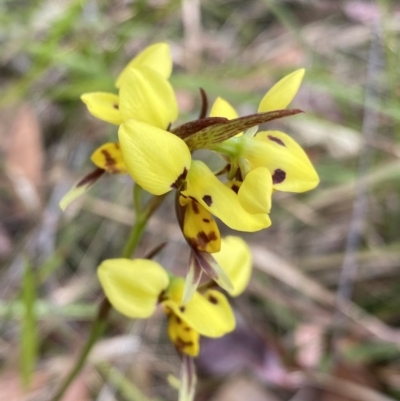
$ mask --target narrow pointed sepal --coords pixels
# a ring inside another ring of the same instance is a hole
[[[252,269],[252,257],[251,252],[246,242],[242,238],[234,236],[229,236],[222,239],[221,251],[212,255],[229,277],[233,286],[232,290],[228,291],[231,296],[238,296],[245,290],[250,280]]]
[[[123,121],[119,108],[119,96],[115,94],[103,92],[94,92],[92,93],[86,93],[81,95],[81,99],[86,105],[90,113],[95,117],[99,119],[116,125],[120,125]]]
[[[119,107],[123,120],[134,119],[165,130],[171,123],[175,121],[178,115],[178,107],[174,91],[169,81],[150,68],[145,67],[139,68],[131,68],[124,79],[124,85],[120,88],[119,99]]]
[[[269,112],[269,111],[285,109],[291,102],[298,91],[305,73],[305,69],[299,69],[287,75],[275,84],[266,94],[261,101],[259,105],[258,112]]]
[[[127,170],[125,165],[119,143],[106,143],[99,147],[92,153],[91,160],[96,166],[104,170],[109,173],[114,174],[126,174]]]
[[[218,263],[212,256],[213,255],[205,252],[201,252],[195,251],[194,254],[198,264],[205,273],[212,279],[222,288],[228,292],[233,291],[234,287],[229,277],[225,271],[221,267]]]
[[[135,120],[129,120],[121,125],[119,131],[119,138],[125,164],[129,173],[138,184],[147,191],[155,195],[161,195],[180,185],[186,176],[191,164],[191,155],[189,150],[185,143],[178,137],[166,131]]]
[[[180,382],[179,394],[178,401],[194,401],[197,381],[196,371],[194,362],[193,358],[187,355],[183,355],[181,363]]]
[[[87,192],[94,184],[105,172],[103,169],[98,168],[93,171],[75,183],[71,189],[63,196],[59,204],[60,208],[64,211],[68,205],[81,196]]]
[[[215,123],[208,125],[204,128],[185,136],[185,141],[191,150],[202,149],[211,149],[219,143],[223,142],[248,129],[263,123],[301,113],[303,111],[296,109],[291,110],[280,110],[255,114],[237,118],[232,120],[221,121],[220,123]],[[210,119],[222,118],[220,117],[211,117]],[[173,132],[179,132],[179,128],[178,128]]]
[[[128,75],[128,71],[132,68],[144,66],[151,68],[163,77],[167,79],[171,75],[172,69],[172,62],[169,44],[161,42],[160,43],[156,43],[147,47],[128,63],[118,77],[116,81],[116,87],[119,88],[121,87],[124,81],[126,76]]]
[[[125,316],[133,318],[146,318],[152,315],[155,309],[161,295],[167,288],[169,283],[169,277],[166,271],[157,263],[153,261],[145,259],[137,259],[133,260],[120,258],[122,259],[111,259],[103,261],[98,268],[98,276],[101,284],[108,299],[115,309]]]
[[[215,176],[203,162],[199,161],[193,161],[187,177],[187,189],[181,192],[185,196],[193,198],[212,214],[222,220],[226,225],[235,230],[251,232],[257,231],[270,226],[271,222],[267,214],[252,214],[246,211],[241,204],[236,193],[221,182]]]
[[[201,279],[202,275],[202,271],[203,271],[201,267],[198,263],[193,251],[191,251],[189,262],[189,268],[188,273],[186,277],[181,303],[184,305],[188,303],[192,298],[197,289]]]

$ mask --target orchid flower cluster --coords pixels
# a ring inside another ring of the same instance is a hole
[[[277,131],[257,131],[258,125],[275,119],[297,114],[301,110],[285,110],[299,89],[304,73],[303,68],[286,76],[271,88],[261,100],[257,113],[241,118],[227,100],[216,98],[207,117],[207,97],[202,90],[203,107],[199,119],[174,127],[178,114],[178,106],[174,90],[169,80],[172,70],[172,63],[169,46],[165,43],[157,43],[146,48],[125,67],[115,82],[119,94],[99,92],[83,94],[81,98],[94,117],[118,126],[118,141],[104,144],[94,151],[91,158],[97,169],[81,180],[65,195],[60,204],[63,209],[72,201],[85,192],[104,174],[129,174],[137,186],[158,197],[174,190],[177,220],[184,237],[191,249],[187,279],[175,276],[151,259],[111,259],[103,261],[98,268],[98,277],[108,300],[117,311],[130,318],[149,318],[160,304],[168,317],[168,334],[179,353],[195,358],[199,353],[200,336],[220,337],[234,330],[235,318],[226,295],[237,296],[245,290],[251,275],[252,262],[249,248],[242,238],[230,236],[222,240],[216,218],[232,229],[245,232],[255,232],[270,226],[271,199],[274,191],[305,192],[317,186],[319,181],[316,171],[302,148],[287,134]],[[199,149],[206,149],[219,155],[224,163],[223,168],[216,172],[212,171],[205,162],[194,158],[193,152]],[[204,272],[211,279],[205,284],[200,284]]]

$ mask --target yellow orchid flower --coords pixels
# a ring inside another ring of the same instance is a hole
[[[169,132],[136,120],[128,120],[119,127],[119,138],[124,159],[128,172],[139,185],[149,192],[156,195],[161,195],[178,188],[183,197],[188,198],[196,202],[206,210],[223,221],[228,226],[236,230],[253,232],[268,227],[270,223],[269,217],[262,214],[251,214],[242,207],[235,192],[224,185],[218,179],[202,161],[192,160],[190,151],[184,141]]]
[[[121,84],[119,97],[113,94],[86,94],[82,96],[92,114],[104,120],[118,124],[129,119],[133,119],[147,123],[160,128],[166,129],[178,117],[178,108],[176,98],[172,87],[165,76],[169,76],[171,68],[171,62],[166,53],[167,45],[162,43],[151,46],[143,52],[146,57],[141,57],[142,53],[138,56],[141,63],[132,63],[123,72],[123,77],[116,81]],[[91,157],[92,162],[96,165],[97,169],[78,181],[62,199],[59,205],[63,210],[73,201],[89,190],[96,181],[101,177],[104,172],[115,174],[126,174],[127,170],[119,143],[106,143],[97,148],[93,153]],[[150,67],[149,61],[154,62],[157,68],[157,60],[166,56],[170,63],[160,60],[160,72]]]
[[[188,303],[182,306],[181,302],[184,283],[184,278],[170,276],[159,264],[153,261],[144,259],[111,259],[103,261],[98,269],[98,277],[108,299],[115,309],[125,316],[132,318],[149,318],[155,311],[158,304],[162,305],[168,317],[168,333],[171,340],[177,349],[186,355],[197,356],[199,352],[199,340],[201,335],[214,338],[220,337],[234,329],[235,325],[235,319],[228,301],[223,294],[215,290],[207,290],[203,293],[196,292]]]
[[[131,73],[131,69],[144,67],[155,72],[164,79],[168,79],[172,70],[172,62],[168,43],[157,43],[147,47],[132,60],[128,64],[119,75],[116,81],[115,86],[119,89],[130,85]],[[120,98],[117,94],[104,92],[93,92],[91,93],[86,93],[81,96],[81,100],[85,103],[90,113],[95,117],[112,124],[119,125],[126,119],[126,115],[120,110]],[[135,90],[135,88],[130,89]]]
[[[219,152],[229,161],[231,168],[228,176],[231,181],[227,184],[232,188],[237,188],[239,200],[246,210],[253,213],[257,210],[264,210],[267,214],[271,206],[271,199],[272,190],[295,192],[304,192],[315,188],[319,182],[318,176],[312,164],[302,148],[287,134],[277,131],[264,131],[256,133],[252,131],[249,135],[236,136],[214,147],[215,151]],[[297,93],[304,75],[304,69],[300,69],[284,77],[269,90],[260,102],[258,112],[266,112],[286,108]],[[232,112],[233,107],[225,100],[218,98],[211,109],[211,115],[229,118],[236,115]]]

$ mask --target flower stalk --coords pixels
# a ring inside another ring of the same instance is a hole
[[[72,368],[53,397],[51,401],[60,401],[70,386],[80,373],[86,362],[92,348],[103,333],[106,326],[109,313],[111,309],[111,305],[107,298],[103,298],[99,305],[97,315],[92,323],[89,336],[74,364]],[[152,197],[144,209],[141,208],[142,196],[142,190],[135,184],[134,195],[134,209],[139,212],[136,216],[136,220],[132,228],[128,239],[121,254],[121,258],[130,258],[133,253],[136,249],[145,230],[148,221],[153,214],[163,201],[166,195]]]

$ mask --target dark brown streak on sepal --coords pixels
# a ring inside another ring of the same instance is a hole
[[[293,109],[289,110],[279,110],[263,113],[259,113],[234,119],[219,123],[210,124],[199,130],[193,132],[183,138],[190,149],[193,150],[204,148],[210,148],[219,143],[223,142],[241,132],[258,125],[274,120],[302,113],[304,111],[297,109]]]
[[[218,279],[218,276],[212,266],[209,260],[211,258],[212,258],[211,254],[197,250],[192,248],[193,250],[194,255],[198,264],[209,277],[213,279]]]
[[[184,140],[189,137],[190,137],[198,132],[203,130],[208,127],[219,124],[229,122],[229,120],[225,118],[221,117],[209,117],[201,119],[192,121],[184,124],[175,128],[170,131],[179,137]]]
[[[76,185],[76,187],[80,187],[84,185],[93,185],[105,172],[105,170],[100,168],[96,168],[95,170],[88,174],[79,181]]]
[[[151,260],[153,258],[164,249],[164,248],[167,244],[167,242],[162,242],[146,254],[144,258],[147,259]]]

